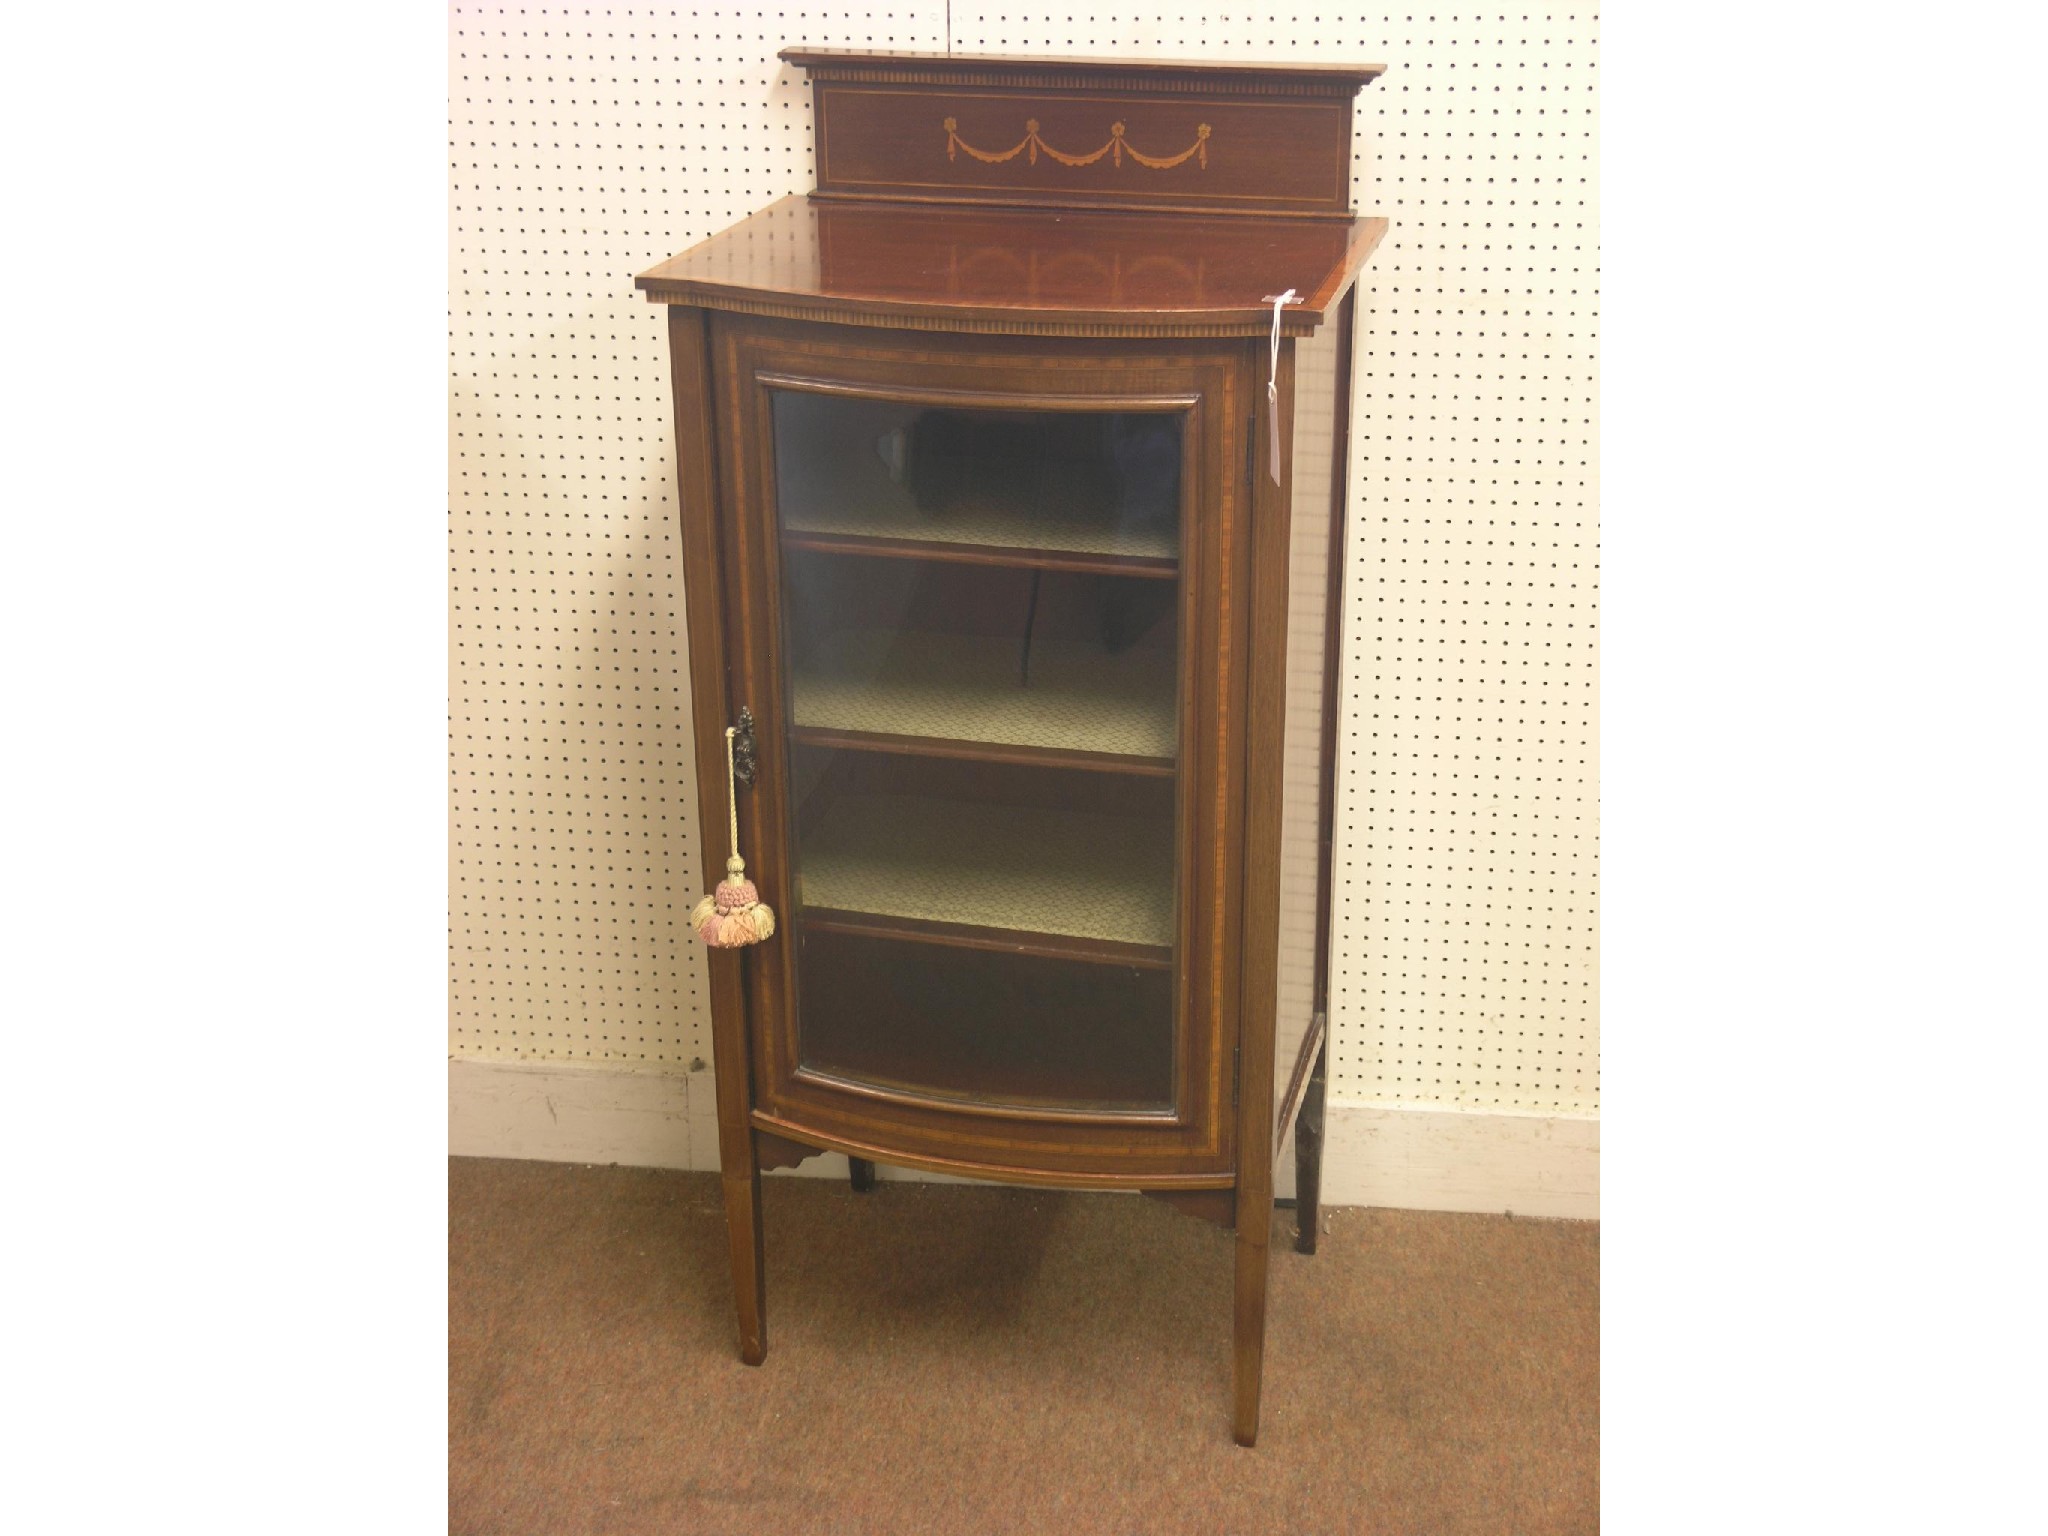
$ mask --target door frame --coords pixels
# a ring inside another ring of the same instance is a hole
[[[712,316],[729,699],[756,717],[758,778],[738,808],[751,874],[770,906],[790,912],[789,774],[780,546],[776,528],[772,391],[783,389],[1008,410],[1119,409],[1184,412],[1179,695],[1181,730],[1175,837],[1182,885],[1176,905],[1175,1104],[1170,1112],[1135,1113],[963,1102],[900,1094],[804,1070],[797,1059],[795,933],[740,952],[753,1126],[762,1131],[863,1156],[985,1176],[1166,1188],[1225,1186],[1234,1168],[1236,1053],[1240,1022],[1242,856],[1251,564],[1250,414],[1254,401],[1241,342],[1082,340],[944,335],[812,325],[718,313]]]

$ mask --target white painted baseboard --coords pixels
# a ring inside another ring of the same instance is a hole
[[[718,1155],[712,1078],[708,1071],[684,1075],[627,1071],[562,1064],[449,1058],[449,1132],[450,1154],[717,1171]]]
[[[1598,1119],[1453,1111],[1331,1102],[1327,1108],[1323,1171],[1324,1203],[1445,1211],[1510,1212],[1516,1215],[1597,1220],[1599,1215],[1599,1123]]]
[[[1327,1204],[1598,1219],[1599,1121],[1592,1119],[1478,1113],[1332,1102],[1327,1106],[1322,1197]],[[716,1171],[718,1157],[713,1079],[708,1071],[679,1076],[553,1064],[449,1059],[450,1150],[452,1154]],[[845,1160],[830,1154],[808,1161],[794,1173],[844,1178]],[[1291,1140],[1277,1172],[1278,1194],[1293,1193]],[[884,1167],[881,1177],[948,1181],[942,1176]]]

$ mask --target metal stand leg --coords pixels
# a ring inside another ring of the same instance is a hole
[[[1324,1135],[1327,1041],[1319,1049],[1304,1095],[1295,1126],[1297,1217],[1296,1251],[1307,1256],[1316,1253],[1320,1219],[1320,1181]]]

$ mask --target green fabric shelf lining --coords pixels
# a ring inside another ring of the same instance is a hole
[[[1176,755],[1175,655],[1168,647],[1140,647],[1113,655],[1100,646],[1043,640],[1031,648],[1027,674],[1020,670],[1021,646],[1016,638],[851,630],[826,635],[812,658],[791,668],[795,721],[798,727],[1080,751],[1169,760]]]
[[[956,494],[940,508],[921,509],[907,492],[862,495],[858,484],[829,493],[814,485],[784,486],[781,526],[786,533],[872,538],[1168,560],[1178,559],[1178,527],[1174,521],[1129,519],[1118,496],[1104,489],[1100,474],[1055,464],[990,461],[986,483],[1003,489]]]
[[[1172,820],[905,796],[847,795],[830,805],[800,843],[797,894],[802,907],[1163,947],[1173,944],[1175,887]]]

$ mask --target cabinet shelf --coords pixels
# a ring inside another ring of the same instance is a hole
[[[1056,640],[1041,640],[1030,650],[1028,674],[1020,678],[1021,645],[1016,638],[841,630],[824,636],[811,657],[791,668],[796,737],[818,745],[882,748],[939,755],[1084,766],[1156,775],[1173,773],[1176,748],[1176,681],[1174,653],[1159,647],[1139,647],[1114,656],[1101,647]]]
[[[843,929],[866,927],[896,937],[1044,951],[1137,964],[1169,964],[1174,932],[1173,826],[1171,820],[893,795],[845,795],[832,802],[806,831],[798,882],[802,912]]]
[[[1177,560],[1006,546],[950,543],[927,539],[894,539],[796,531],[786,531],[781,540],[785,547],[830,554],[1071,572],[1169,580],[1178,576]]]
[[[972,943],[937,949],[921,932],[910,939],[873,927],[844,926],[808,913],[799,934],[799,995],[805,1018],[802,1069],[861,1091],[922,1100],[952,1100],[985,1111],[994,1105],[1074,1113],[1158,1115],[1172,1110],[1174,976],[1166,965],[1103,963],[1109,957]]]
[[[1122,497],[1100,475],[1058,466],[993,461],[977,469],[980,484],[994,488],[957,491],[936,509],[920,508],[908,494],[893,487],[884,495],[865,487],[784,486],[781,527],[783,540],[798,547],[903,558],[946,559],[1171,578],[1178,572],[1178,527],[1174,515],[1141,519],[1129,516]]]
[[[914,919],[807,906],[800,923],[805,934],[824,933],[876,940],[909,942],[1040,959],[1121,966],[1135,969],[1171,971],[1171,949],[1153,945]]]

